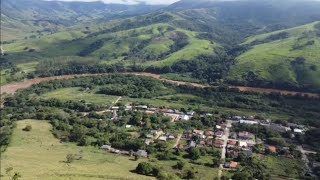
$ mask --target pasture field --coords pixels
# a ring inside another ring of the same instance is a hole
[[[280,180],[282,178],[288,179],[290,178],[299,179],[299,172],[297,167],[299,167],[302,169],[304,168],[303,164],[304,164],[302,161],[291,159],[281,157],[269,156],[265,156],[262,160],[262,161],[270,172],[276,179],[276,176],[278,176]]]
[[[11,179],[14,172],[19,172],[22,176],[21,180],[42,180],[46,179],[51,180],[57,180],[74,179],[78,180],[93,179],[117,179],[122,180],[130,179],[142,180],[153,179],[155,178],[139,175],[132,172],[140,161],[144,161],[146,159],[142,159],[138,161],[132,161],[130,157],[122,156],[106,153],[94,147],[80,147],[70,143],[62,143],[51,134],[51,126],[47,121],[33,120],[24,120],[22,121],[18,121],[12,137],[12,141],[6,151],[2,154],[1,165],[1,180],[7,180]],[[82,158],[69,164],[65,162],[67,154],[81,154]],[[32,125],[32,130],[28,132],[21,130],[27,125]],[[7,175],[5,169],[11,167],[14,169]]]
[[[64,88],[54,91],[50,92],[43,95],[42,94],[42,98],[46,99],[50,99],[55,98],[60,100],[71,101],[80,101],[84,100],[87,103],[92,103],[102,105],[109,105],[116,101],[119,97],[117,96],[112,96],[100,94],[96,94],[95,92],[89,91],[81,91],[80,88]]]

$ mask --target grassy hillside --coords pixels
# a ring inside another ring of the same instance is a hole
[[[145,179],[153,179],[152,177],[142,176],[129,172],[136,167],[139,161],[131,161],[128,157],[109,154],[92,147],[79,147],[73,144],[66,144],[60,143],[58,139],[54,138],[51,132],[51,125],[45,121],[31,120],[17,121],[17,126],[13,134],[11,143],[6,151],[2,154],[1,165],[1,179],[11,179],[14,172],[18,172],[22,175],[22,179],[75,179],[79,180],[86,179]],[[65,163],[66,155],[71,153],[72,154],[81,154],[83,158],[70,164]],[[29,132],[23,131],[21,130],[27,125],[31,125],[33,129]],[[11,175],[5,173],[5,169],[11,167],[13,168]]]
[[[214,50],[220,46],[212,41],[197,38],[199,33],[191,31],[174,26],[171,22],[180,18],[170,13],[161,13],[153,16],[146,16],[145,18],[153,18],[149,23],[139,20],[139,18],[128,19],[129,22],[125,21],[119,24],[116,23],[110,24],[110,27],[99,28],[95,27],[91,27],[65,31],[48,35],[38,38],[19,41],[5,46],[5,49],[8,54],[7,58],[14,61],[18,61],[23,58],[28,57],[35,59],[58,58],[63,59],[67,57],[78,57],[99,60],[103,64],[112,64],[120,62],[125,65],[142,64],[145,66],[155,66],[160,67],[172,65],[182,60],[191,60],[196,58],[201,55],[210,55],[214,54]],[[132,24],[136,24],[134,29]]]
[[[320,89],[320,63],[319,59],[320,55],[320,23],[317,22],[294,28],[256,36],[250,38],[242,45],[250,48],[248,51],[237,57],[237,62],[233,67],[228,78],[230,81],[245,84],[267,85],[286,88],[290,87],[303,88]]]

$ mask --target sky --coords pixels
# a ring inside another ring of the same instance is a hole
[[[58,0],[61,1],[82,1],[86,2],[101,1],[106,3],[110,3],[127,4],[138,4],[142,2],[146,2],[145,3],[154,5],[157,4],[171,4],[178,1],[179,0]]]
[[[56,0],[59,1],[81,1],[86,2],[101,1],[107,3],[125,4],[135,4],[144,3],[152,5],[161,4],[169,5],[180,0]],[[309,0],[300,0],[303,1],[311,1]],[[227,1],[229,0],[225,0],[223,1]],[[50,0],[53,1],[55,0]],[[320,1],[320,0],[316,0],[319,1]],[[278,0],[280,1],[282,0]]]

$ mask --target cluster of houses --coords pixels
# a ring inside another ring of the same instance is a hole
[[[176,148],[181,149],[185,149],[197,147],[206,147],[206,146],[210,147],[214,146],[215,147],[222,148],[224,143],[224,141],[222,137],[225,135],[224,132],[226,125],[224,124],[220,125],[217,125],[215,130],[201,130],[195,129],[191,131],[185,131],[182,137],[182,139],[187,140],[187,142],[189,142],[187,146],[183,146],[182,144],[178,144]]]
[[[147,114],[152,114],[161,113],[166,116],[170,118],[172,122],[183,121],[187,121],[191,119],[194,116],[195,112],[193,111],[182,112],[182,111],[176,109],[158,108],[149,107],[145,105],[138,105],[134,106],[130,105],[128,105],[124,107],[125,112],[126,111],[142,111]],[[120,107],[118,106],[114,106],[109,109],[111,110],[104,111],[100,111],[103,112],[107,112],[107,111],[115,113],[113,119],[116,119],[116,111],[120,110]]]
[[[110,145],[103,145],[99,148],[106,151],[107,151],[111,153],[122,155],[133,156],[145,157],[146,158],[148,157],[148,153],[144,150],[139,150],[135,152],[131,151],[125,151],[110,147],[112,146]]]
[[[158,130],[151,130],[144,136],[146,136],[145,143],[147,145],[151,144],[152,143],[156,140],[165,142],[167,141],[174,140],[178,137],[176,136],[178,135],[169,133],[165,133],[160,129]]]
[[[252,125],[261,125],[273,130],[281,133],[286,132],[292,132],[294,136],[294,134],[302,134],[306,131],[309,130],[305,126],[292,123],[288,123],[287,126],[284,126],[280,124],[272,123],[271,124],[270,120],[263,120],[255,119],[254,117],[250,116],[252,117],[233,116],[232,119],[233,121],[238,122],[241,124]]]

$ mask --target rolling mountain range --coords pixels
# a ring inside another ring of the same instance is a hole
[[[3,33],[2,40],[13,40],[18,38],[22,38],[35,34],[31,32],[39,31],[37,35],[42,34],[50,34],[53,32],[57,32],[63,28],[85,23],[89,23],[101,19],[104,21],[108,21],[114,19],[123,18],[147,13],[163,7],[162,5],[150,5],[142,4],[134,5],[112,4],[105,4],[101,2],[65,2],[53,1],[31,0],[2,0],[1,18],[2,30]]]
[[[6,58],[17,63],[27,60],[44,62],[52,60],[58,61],[79,59],[105,66],[120,65],[129,68],[134,66],[136,70],[163,73],[170,73],[187,74],[193,78],[204,79],[210,83],[217,82],[222,83],[316,91],[320,91],[320,81],[319,42],[320,2],[314,1],[305,2],[296,0],[274,1],[259,1],[255,0],[241,1],[214,1],[200,0],[196,2],[189,0],[183,0],[168,6],[150,6],[142,4],[134,6],[118,5],[102,5],[98,3],[79,3],[43,2],[39,4],[53,3],[56,9],[49,8],[32,9],[33,13],[40,13],[44,19],[50,17],[59,21],[54,27],[61,27],[49,33],[40,33],[29,35],[25,39],[6,44],[4,47],[7,53]],[[4,13],[4,30],[12,28],[22,27],[28,29],[43,27],[30,21],[21,21],[21,16],[38,21],[40,16],[24,11],[19,13]],[[12,5],[11,9],[19,9]],[[64,12],[62,16],[59,9]],[[41,13],[43,9],[47,13]]]

